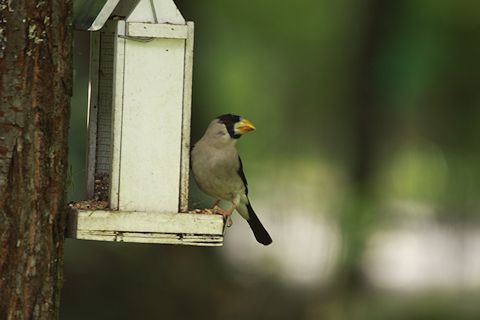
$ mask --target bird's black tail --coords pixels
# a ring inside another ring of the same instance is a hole
[[[247,206],[249,217],[247,221],[253,232],[255,237],[258,242],[264,245],[268,245],[272,243],[272,240],[269,234],[264,227],[258,218],[250,204],[248,202]]]

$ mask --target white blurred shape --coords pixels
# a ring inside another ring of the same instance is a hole
[[[329,197],[322,188],[330,186],[329,192],[332,192],[334,181],[327,175],[322,173],[328,170],[321,168],[320,163],[303,163],[297,166],[290,163],[287,169],[276,166],[276,171],[261,170],[265,175],[249,182],[252,205],[260,219],[273,238],[273,243],[266,247],[257,243],[248,225],[238,214],[234,214],[234,224],[226,233],[224,254],[229,263],[239,272],[256,273],[275,277],[287,284],[308,287],[324,285],[331,279],[338,254],[340,237],[339,232],[334,222],[328,219],[325,212],[332,204],[332,199],[324,200]]]
[[[433,218],[426,216],[410,216],[403,223],[389,230],[376,233],[371,239],[365,257],[365,272],[372,283],[376,286],[386,289],[407,291],[429,289],[447,289],[451,288],[466,289],[480,287],[480,228],[462,226],[454,227],[436,222]]]
[[[292,211],[288,219],[280,219],[276,222],[269,219],[263,219],[274,241],[270,246],[266,247],[256,242],[246,222],[236,219],[242,227],[235,225],[232,229],[228,230],[225,253],[228,261],[241,270],[252,270],[277,277],[289,284],[305,286],[317,286],[325,283],[331,275],[338,251],[338,233],[334,226],[323,219],[307,214],[302,210]]]

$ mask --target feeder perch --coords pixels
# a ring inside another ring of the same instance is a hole
[[[74,27],[90,33],[90,79],[88,130],[87,181],[88,198],[108,202],[108,207],[102,210],[80,209],[71,209],[69,213],[68,236],[77,239],[217,246],[223,244],[224,220],[218,215],[188,213],[188,192],[193,46],[194,22],[186,22],[172,0],[142,0],[138,1],[120,0],[78,0]]]

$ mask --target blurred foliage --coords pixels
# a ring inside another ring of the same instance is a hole
[[[252,242],[250,233],[234,238],[234,230],[227,232],[226,247],[217,249],[87,242],[66,240],[66,276],[61,319],[189,319],[442,319],[477,319],[480,313],[478,290],[462,288],[396,291],[383,289],[366,277],[364,258],[372,234],[383,231],[384,222],[402,221],[426,214],[419,210],[389,210],[398,203],[408,204],[400,208],[426,207],[433,217],[447,225],[477,227],[480,202],[480,41],[480,1],[417,0],[395,1],[372,0],[362,1],[283,1],[261,0],[252,5],[243,1],[178,1],[177,6],[186,18],[195,22],[195,43],[192,130],[192,140],[196,141],[212,118],[227,112],[240,114],[253,121],[258,130],[239,143],[254,202],[261,203],[262,215],[273,230],[274,246],[265,248],[246,249],[231,242]],[[288,228],[299,215],[327,216],[337,226],[341,236],[340,250],[326,281],[303,286],[281,281],[277,273],[263,270],[281,269],[282,259],[289,259],[290,250],[301,250],[300,243],[315,250],[314,235],[300,230],[293,235]],[[70,199],[82,199],[85,194],[85,127],[88,80],[88,35],[77,31],[75,49],[76,79],[72,109],[70,156],[73,182],[69,191]],[[191,206],[208,205],[211,200],[200,195],[192,181]],[[247,260],[248,256],[263,257],[256,267],[230,259],[233,254]],[[244,228],[238,217],[232,229]],[[300,242],[298,235],[305,236],[306,242]],[[276,259],[269,252],[277,250]]]

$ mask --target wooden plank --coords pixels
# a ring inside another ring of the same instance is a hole
[[[189,175],[190,161],[190,139],[191,117],[192,88],[193,66],[194,31],[194,22],[187,22],[187,38],[185,44],[185,67],[183,86],[183,107],[182,130],[181,165],[180,178],[180,203],[179,208],[180,212],[188,212]]]
[[[144,243],[161,244],[174,244],[179,245],[202,246],[223,246],[223,236],[195,235],[169,234],[147,233],[131,233],[123,232],[101,231],[91,231],[79,230],[76,235],[75,239],[86,240],[120,242]]]
[[[118,209],[125,211],[136,211],[179,212],[179,203],[182,128],[183,94],[185,41],[177,39],[157,39],[147,42],[134,41],[127,38],[125,44],[123,87],[123,99],[121,131],[120,163]]]
[[[125,52],[125,21],[117,21],[114,49],[115,54],[114,59],[113,86],[113,97],[112,130],[112,164],[110,186],[109,207],[113,210],[117,210],[119,205],[120,173],[120,160],[122,127],[123,103],[123,91]]]
[[[142,212],[118,211],[96,210],[76,210],[72,215],[76,220],[76,228],[79,230],[102,230],[132,232],[144,232],[173,233],[221,235],[223,232],[223,217],[218,215],[183,213]]]
[[[87,128],[88,132],[87,143],[87,197],[92,200],[94,191],[95,167],[97,138],[97,119],[98,87],[99,69],[100,35],[98,32],[90,32],[90,64],[89,68],[90,80],[90,96],[88,110],[88,121]]]
[[[178,39],[187,39],[188,33],[188,29],[187,25],[160,24],[144,23],[132,22],[127,24],[126,34],[130,37],[150,37],[155,38]]]
[[[67,231],[67,236],[76,239],[111,241],[175,244],[196,245],[223,245],[224,220],[222,216],[216,215],[181,213],[137,212],[94,210],[81,210],[71,209],[68,214]]]

